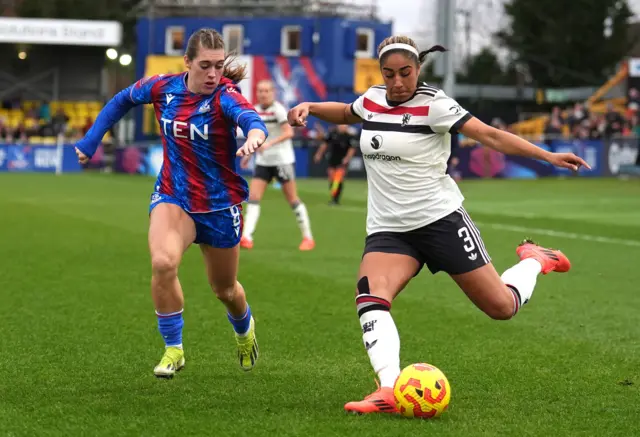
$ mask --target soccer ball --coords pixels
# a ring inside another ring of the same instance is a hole
[[[404,368],[395,382],[394,391],[396,406],[401,415],[411,418],[415,417],[426,419],[439,416],[447,409],[451,395],[451,387],[444,373],[434,366],[424,363],[415,363]]]

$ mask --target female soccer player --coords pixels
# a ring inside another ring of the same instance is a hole
[[[328,149],[329,151],[329,159],[327,171],[331,196],[330,205],[339,205],[341,195],[343,190],[345,178],[349,163],[355,154],[356,148],[358,144],[358,138],[349,132],[349,125],[337,125],[336,130],[331,131],[327,136],[324,143],[321,144],[314,156],[314,162],[318,164]]]
[[[367,236],[357,284],[356,304],[363,334],[363,342],[371,363],[380,380],[380,388],[361,401],[346,403],[345,410],[357,413],[396,412],[392,386],[400,372],[399,336],[390,312],[392,301],[425,264],[432,273],[443,271],[449,274],[475,305],[493,319],[511,319],[530,299],[539,273],[567,272],[571,263],[560,251],[543,248],[526,239],[515,250],[521,261],[500,276],[492,264],[478,230],[462,205],[463,197],[456,184],[445,172],[450,149],[450,135],[457,131],[503,153],[523,155],[576,171],[582,166],[589,167],[581,158],[569,153],[550,153],[510,133],[493,128],[473,117],[456,102],[441,91],[417,80],[420,65],[431,51],[444,51],[439,45],[420,53],[411,38],[394,36],[384,40],[378,48],[379,62],[385,85],[372,87],[352,104],[332,102],[299,104],[288,113],[289,123],[295,126],[304,125],[309,115],[337,124],[363,122],[360,146],[366,166],[368,182]]]
[[[157,377],[170,378],[184,367],[185,361],[182,340],[184,298],[177,273],[183,254],[192,243],[199,244],[203,255],[211,288],[227,309],[228,318],[234,329],[240,365],[243,370],[252,370],[258,355],[254,321],[242,286],[237,280],[240,235],[242,228],[241,203],[246,200],[248,192],[247,182],[236,173],[235,157],[251,154],[266,140],[267,129],[251,105],[243,98],[235,84],[245,76],[245,67],[230,65],[221,35],[213,29],[200,29],[190,37],[184,57],[187,71],[183,73],[144,78],[117,94],[102,110],[93,126],[76,146],[76,152],[81,163],[87,162],[92,156],[106,131],[136,105],[153,104],[161,127],[161,136],[164,147],[163,165],[157,179],[149,206],[150,222],[148,237],[152,269],[151,290],[158,321],[158,327],[166,346],[164,355],[153,371]],[[238,151],[235,136],[238,124],[248,139]]]
[[[307,209],[298,196],[295,178],[295,155],[291,139],[294,135],[293,129],[287,122],[287,111],[281,103],[275,100],[275,88],[273,82],[264,79],[257,84],[257,95],[258,103],[255,107],[270,133],[270,138],[257,152],[255,156],[255,166],[244,223],[244,228],[240,246],[247,249],[253,248],[253,237],[260,214],[260,202],[269,183],[275,178],[280,184],[283,192],[296,217],[302,236],[302,240],[298,250],[305,251],[311,250],[316,246],[311,231]],[[251,156],[247,156],[240,161],[243,168],[247,168]]]

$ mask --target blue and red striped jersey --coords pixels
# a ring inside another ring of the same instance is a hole
[[[268,135],[266,127],[251,104],[243,97],[238,88],[231,80],[223,77],[215,91],[210,95],[195,94],[188,90],[186,83],[187,73],[171,75],[160,75],[142,79],[119,93],[107,104],[88,133],[76,146],[89,157],[94,153],[105,132],[133,106],[144,104],[153,104],[157,120],[160,125],[161,137],[164,151],[163,164],[156,183],[156,191],[176,198],[186,211],[198,213],[225,209],[248,200],[248,186],[247,181],[236,172],[236,133],[238,125],[246,136],[251,129],[261,129]]]

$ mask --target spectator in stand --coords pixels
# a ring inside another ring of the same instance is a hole
[[[82,132],[83,136],[86,135],[89,130],[93,125],[93,121],[91,117],[87,117],[84,125],[82,128]]]
[[[2,117],[0,117],[0,143],[10,142],[12,139],[12,133],[11,131],[6,124],[6,120]]]
[[[638,114],[639,113],[633,113],[630,118],[630,136],[638,138],[640,138],[640,120]]]
[[[38,111],[34,108],[33,108],[26,112],[24,121],[24,125],[26,129],[28,136],[32,136],[38,133],[39,127],[39,116]]]
[[[639,94],[637,89],[635,88],[631,88],[630,90],[629,88],[628,99],[627,108],[632,111],[637,112],[640,108],[640,94]]]
[[[604,133],[605,127],[605,121],[603,116],[595,113],[591,113],[588,122],[587,120],[587,124],[589,131],[589,138],[594,140],[602,138]]]
[[[564,124],[564,120],[559,107],[555,106],[545,127],[544,133],[545,137],[558,137],[562,135],[562,129]]]
[[[50,106],[49,102],[45,100],[41,104],[39,108],[39,119],[44,121],[47,122],[51,120],[51,113]]]
[[[23,120],[16,128],[13,133],[13,139],[14,143],[25,143],[28,141],[29,135],[28,131]]]
[[[605,134],[606,137],[621,135],[623,131],[624,127],[625,121],[621,114],[616,111],[615,110],[613,105],[610,102],[607,106],[607,111],[605,114],[606,125]]]
[[[585,127],[584,122],[585,120],[588,121],[590,117],[590,113],[585,109],[583,104],[578,102],[574,106],[572,111],[568,118],[568,124],[570,132],[573,136],[584,135],[580,132],[579,131]]]
[[[51,123],[53,130],[54,135],[57,135],[66,131],[67,125],[69,118],[61,107],[52,118]]]

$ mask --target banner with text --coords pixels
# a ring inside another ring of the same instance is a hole
[[[118,47],[122,41],[122,23],[115,21],[67,20],[55,19],[14,18],[0,17],[0,43],[17,43],[63,45]]]

